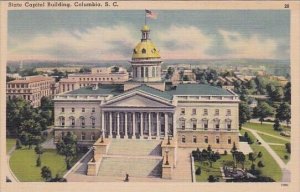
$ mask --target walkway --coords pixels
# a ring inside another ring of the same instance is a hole
[[[287,165],[283,162],[280,158],[269,145],[269,144],[264,141],[264,140],[256,133],[261,131],[258,131],[243,127],[243,129],[244,129],[251,132],[261,143],[261,144],[270,154],[277,163],[282,170],[283,175],[282,178],[282,182],[289,182],[291,177],[290,176],[290,172]]]
[[[194,150],[191,148],[178,148],[177,151],[177,163],[176,167],[173,171],[172,181],[187,182],[192,182],[192,178],[191,163],[190,155],[192,150]]]
[[[7,170],[6,172],[7,178],[11,180],[11,182],[19,182],[19,181],[15,175],[14,174],[10,167],[9,161],[10,159],[11,154],[14,152],[15,148],[15,145],[7,154],[6,156],[7,160],[6,159],[7,163]]]
[[[250,128],[244,127],[243,128],[243,129],[255,131],[255,132],[263,134],[269,136],[280,139],[286,141],[290,142],[290,139],[281,137],[282,136],[278,136],[271,134],[261,131],[254,130]]]

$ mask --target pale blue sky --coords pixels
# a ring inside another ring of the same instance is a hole
[[[162,58],[171,59],[201,59],[214,58],[218,59],[227,58],[287,59],[289,59],[290,12],[286,10],[225,10],[198,10],[194,11],[186,10],[152,10],[158,13],[158,18],[154,20],[147,20],[151,30],[151,38],[161,51]],[[54,11],[27,11],[9,11],[8,19],[9,49],[9,59],[59,59],[66,60],[70,59],[83,60],[93,59],[104,60],[130,59],[133,47],[140,39],[140,29],[144,22],[144,10],[136,11],[106,11],[100,10],[90,11]]]

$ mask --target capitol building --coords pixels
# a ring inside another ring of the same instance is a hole
[[[160,51],[150,39],[150,28],[145,24],[141,30],[142,35],[141,40],[133,49],[131,61],[132,73],[132,78],[125,82],[110,84],[97,82],[97,83],[59,94],[54,97],[55,115],[55,143],[68,132],[72,132],[77,135],[78,144],[82,146],[90,146],[94,144],[98,138],[117,140],[162,140],[171,139],[176,147],[193,148],[206,148],[209,144],[213,149],[222,150],[230,150],[235,142],[238,148],[239,139],[238,124],[239,126],[238,113],[239,96],[232,91],[205,84],[179,84],[171,86],[166,84],[162,79],[161,74],[161,65],[163,61],[160,55]]]

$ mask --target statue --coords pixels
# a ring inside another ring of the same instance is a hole
[[[97,161],[95,159],[95,147],[93,145],[92,150],[92,162],[93,162]]]
[[[167,145],[170,145],[170,136],[168,136],[168,140]]]

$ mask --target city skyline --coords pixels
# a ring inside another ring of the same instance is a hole
[[[289,21],[290,11],[262,11],[208,10],[187,11],[177,10],[153,10],[158,14],[158,18],[154,20],[147,19],[151,30],[150,37],[159,49],[163,59],[234,59],[238,58],[245,59],[289,59],[290,42],[289,37]],[[130,60],[132,48],[137,44],[140,37],[140,30],[144,23],[144,10],[134,11],[122,11],[10,11],[8,18],[8,60],[24,60],[28,59],[45,60],[75,60],[79,61],[90,60]]]

